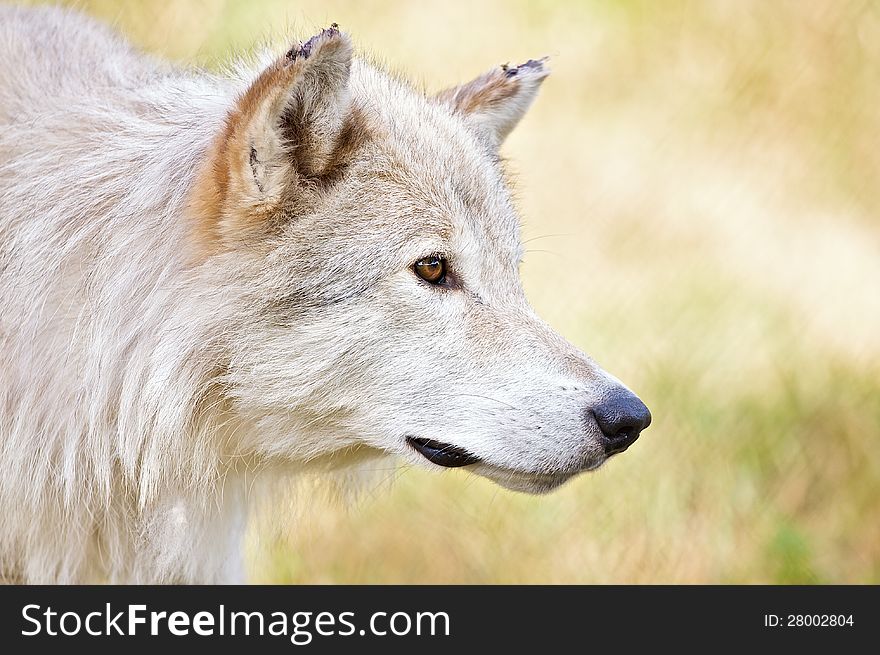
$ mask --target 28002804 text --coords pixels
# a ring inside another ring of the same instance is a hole
[[[853,614],[764,614],[764,627],[852,627],[854,624]]]

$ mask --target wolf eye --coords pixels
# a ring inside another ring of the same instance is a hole
[[[416,274],[424,280],[432,284],[441,284],[445,280],[447,269],[447,264],[446,260],[438,256],[430,256],[419,260],[414,264],[413,268]]]

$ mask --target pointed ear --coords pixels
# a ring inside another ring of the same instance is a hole
[[[215,246],[218,241],[227,244],[250,239],[266,232],[300,195],[296,190],[313,184],[340,164],[340,157],[351,151],[352,132],[350,123],[352,116],[349,83],[352,54],[351,40],[334,25],[302,44],[298,44],[264,70],[238,100],[227,117],[225,128],[215,141],[197,180],[193,195],[192,209],[197,218],[199,236]]]
[[[445,90],[436,95],[437,99],[451,106],[455,112],[464,116],[489,143],[492,148],[497,148],[522,118],[536,96],[541,83],[549,73],[545,58],[530,61],[515,67],[502,65],[465,84]]]

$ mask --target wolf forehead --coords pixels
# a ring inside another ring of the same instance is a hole
[[[512,248],[518,241],[518,220],[510,200],[505,172],[496,151],[486,145],[460,115],[444,102],[420,93],[405,82],[362,60],[354,60],[351,72],[352,107],[350,129],[361,131],[352,141],[357,144],[348,173],[373,187],[386,199],[380,210],[411,215],[405,230],[414,234],[432,234],[449,241],[464,227],[480,232],[488,231]]]

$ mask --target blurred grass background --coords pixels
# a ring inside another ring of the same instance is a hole
[[[301,490],[296,513],[281,503],[252,529],[250,572],[255,582],[501,583],[879,583],[880,572],[880,5],[868,1],[575,1],[525,0],[386,2],[198,0],[169,2],[79,0],[70,4],[111,21],[145,49],[180,61],[213,67],[270,36],[305,37],[333,20],[352,33],[359,47],[434,90],[469,78],[493,65],[550,54],[553,71],[533,109],[503,148],[514,172],[528,250],[522,276],[537,312],[641,395],[653,412],[654,424],[629,452],[545,498],[513,494],[460,471],[438,474],[406,469],[352,506],[335,502],[326,494]]]

